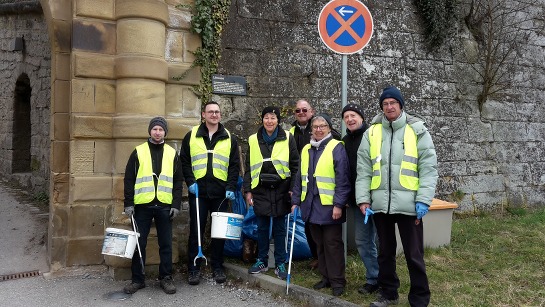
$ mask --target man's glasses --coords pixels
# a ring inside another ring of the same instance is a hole
[[[211,115],[219,115],[220,113],[220,111],[218,110],[210,110],[205,112],[208,114]]]
[[[295,109],[295,113],[302,113],[300,112],[307,113],[308,111],[308,109],[307,108],[303,108],[301,109]]]
[[[324,130],[330,126],[326,124],[322,125],[313,125],[312,128],[314,130]]]
[[[390,102],[383,102],[382,105],[384,107],[388,107],[392,105],[394,105],[398,103],[397,101],[392,101]]]

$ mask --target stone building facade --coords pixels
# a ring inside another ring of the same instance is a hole
[[[102,264],[101,246],[105,227],[130,227],[123,214],[123,171],[130,152],[146,138],[149,119],[160,114],[169,120],[169,142],[178,150],[185,132],[199,122],[201,102],[191,89],[200,81],[199,70],[191,67],[194,57],[191,52],[200,46],[199,37],[190,31],[191,11],[176,5],[192,6],[193,0],[67,0],[0,1],[0,6],[18,4],[40,8],[0,15],[0,24],[7,30],[0,36],[1,76],[0,113],[2,117],[2,160],[0,166],[4,178],[24,178],[25,184],[36,189],[48,189],[50,200],[50,221],[48,237],[48,253],[52,269],[80,265]],[[461,204],[461,209],[494,208],[500,204],[544,204],[545,124],[538,112],[545,93],[545,36],[537,30],[533,39],[519,56],[517,70],[513,72],[520,81],[498,95],[491,96],[480,109],[477,100],[479,87],[474,69],[476,43],[469,30],[459,21],[449,42],[438,51],[430,53],[425,49],[422,29],[412,1],[372,1],[365,1],[374,18],[375,31],[370,43],[362,52],[348,56],[348,101],[364,105],[368,122],[377,113],[380,90],[388,84],[398,85],[406,96],[407,110],[424,115],[436,144],[440,165],[439,197],[452,198]],[[306,97],[322,112],[331,113],[338,128],[340,123],[341,56],[333,53],[321,43],[316,29],[317,17],[326,0],[304,0],[254,1],[232,0],[229,23],[224,28],[219,74],[244,76],[248,84],[248,96],[216,96],[222,106],[224,123],[242,142],[257,129],[261,109],[267,105],[278,105],[288,109],[297,98]],[[175,259],[185,254],[187,214],[182,214],[174,227],[177,245]],[[18,37],[24,37],[25,52],[9,49]],[[129,263],[106,257],[106,263],[114,267],[124,267]],[[30,142],[21,144],[13,141],[17,132],[23,140],[30,134]],[[537,16],[531,22],[542,29],[545,20]],[[463,19],[465,6],[459,5],[456,17]],[[172,78],[183,74],[187,76],[178,82]],[[543,0],[533,10],[543,10]],[[287,129],[292,118],[282,121]],[[148,264],[158,263],[151,255]]]

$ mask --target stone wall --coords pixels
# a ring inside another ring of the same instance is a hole
[[[49,138],[50,124],[50,88],[51,60],[47,27],[44,16],[38,13],[19,15],[4,13],[0,9],[0,27],[2,31],[0,35],[0,154],[0,169],[3,179],[17,182],[37,196],[47,193],[49,185],[49,174],[50,142]],[[24,90],[30,94],[30,108],[22,111],[28,118],[23,127],[17,127],[15,116],[17,103],[24,104],[16,99],[16,84],[18,79],[25,83]],[[23,50],[14,51],[15,42],[16,38],[23,38]],[[21,142],[26,143],[21,145],[24,149],[20,151],[16,149]],[[25,155],[23,165],[15,166]],[[22,130],[24,137],[17,137]]]
[[[467,4],[457,2],[455,32],[438,52],[431,53],[426,50],[418,15],[412,1],[363,1],[373,15],[375,32],[369,44],[361,53],[348,56],[348,103],[361,103],[365,109],[367,123],[379,110],[378,99],[382,88],[390,84],[400,87],[407,101],[406,110],[425,116],[438,152],[440,178],[437,191],[437,197],[458,202],[462,210],[492,208],[501,205],[545,205],[545,150],[545,122],[538,112],[541,102],[545,97],[545,38],[542,31],[533,33],[533,38],[518,56],[516,71],[512,72],[517,81],[509,89],[489,97],[480,113],[477,100],[480,89],[474,68],[477,43],[463,22],[463,18],[467,13]],[[221,64],[219,74],[246,76],[249,94],[243,97],[227,96],[218,97],[229,115],[223,118],[224,123],[243,140],[256,131],[261,109],[268,104],[289,107],[299,98],[306,96],[319,112],[327,112],[335,117],[334,121],[340,129],[341,89],[341,56],[333,53],[321,42],[317,29],[318,14],[327,1],[253,1],[233,0],[228,24],[223,35]],[[529,22],[536,28],[543,29],[543,0],[529,10],[535,17]],[[293,117],[283,120],[286,129]]]

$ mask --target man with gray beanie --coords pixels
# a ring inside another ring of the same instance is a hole
[[[160,285],[166,294],[173,294],[177,291],[172,278],[173,271],[172,258],[172,221],[178,214],[181,206],[183,183],[183,175],[181,162],[175,149],[165,143],[164,139],[168,131],[167,121],[162,117],[155,117],[149,122],[148,131],[150,136],[148,141],[136,147],[129,159],[125,169],[124,186],[124,211],[129,217],[133,217],[140,235],[138,240],[142,258],[140,262],[139,253],[134,253],[131,266],[132,276],[131,283],[124,288],[124,293],[131,294],[145,287],[145,278],[143,264],[145,267],[147,239],[153,219],[156,226],[160,257],[159,274]]]
[[[398,304],[400,283],[396,270],[396,241],[395,224],[398,228],[411,281],[408,299],[410,306],[427,306],[430,301],[430,290],[424,260],[423,227],[422,217],[426,214],[434,196],[438,177],[436,152],[431,136],[426,127],[422,118],[408,114],[404,110],[405,102],[399,88],[392,86],[384,88],[378,103],[383,112],[373,119],[370,127],[364,134],[357,156],[356,201],[359,205],[362,214],[373,214],[379,240],[379,252],[378,259],[379,267],[378,284],[380,293],[377,301],[369,306],[380,307]]]

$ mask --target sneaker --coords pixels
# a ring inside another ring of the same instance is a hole
[[[216,283],[220,284],[225,282],[226,280],[226,276],[223,270],[224,269],[219,268],[217,269],[215,269],[213,273],[213,277]]]
[[[251,274],[259,274],[259,273],[268,271],[268,268],[266,264],[259,259],[257,259],[256,263],[251,267],[248,269],[248,273]]]
[[[164,291],[167,294],[172,294],[176,293],[176,288],[174,285],[173,280],[171,276],[167,276],[160,280],[160,286]]]
[[[198,285],[200,282],[200,272],[198,271],[191,271],[189,272],[188,281],[189,285]]]
[[[130,284],[124,287],[123,291],[127,294],[132,294],[145,287],[145,285],[146,284],[142,283],[131,282]]]
[[[371,294],[377,291],[379,288],[378,284],[372,284],[366,283],[364,286],[359,288],[358,291],[361,294]]]
[[[279,279],[285,280],[287,277],[287,272],[284,263],[281,264],[275,267],[275,273]]]
[[[371,307],[386,307],[392,305],[397,305],[399,301],[399,299],[388,299],[380,295],[377,301],[371,303],[370,306]]]

